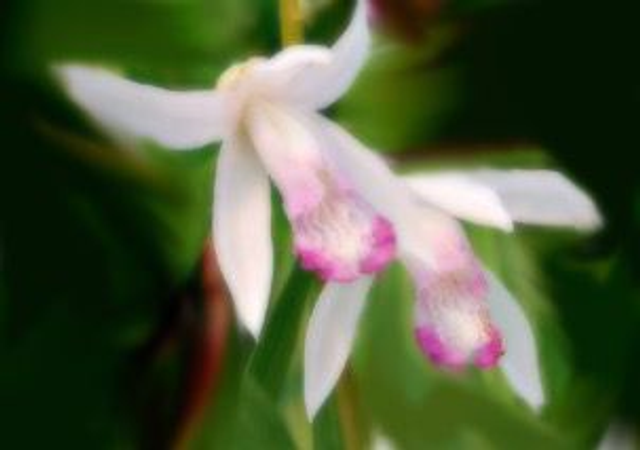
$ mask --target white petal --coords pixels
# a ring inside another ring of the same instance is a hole
[[[312,420],[336,384],[349,356],[356,335],[357,325],[363,309],[367,293],[371,284],[371,279],[366,276],[351,284],[330,284],[326,285],[313,311],[307,331],[305,348],[304,387],[305,404],[308,416]]]
[[[366,0],[357,0],[356,9],[348,27],[332,48],[332,61],[324,74],[317,74],[319,81],[323,83],[323,89],[315,97],[318,108],[323,108],[329,105],[342,96],[349,88],[359,73],[367,58],[371,40],[368,24]]]
[[[235,139],[223,144],[218,162],[214,196],[213,234],[221,271],[229,287],[239,319],[255,337],[259,336],[268,304],[272,275],[273,254],[270,226],[270,194],[268,178],[253,150],[238,135]]]
[[[495,227],[507,231],[513,230],[513,224],[509,215],[497,194],[491,189],[463,175],[456,173],[435,173],[433,174],[419,174],[403,177],[422,200],[458,218],[482,225]]]
[[[545,403],[545,397],[541,377],[535,337],[529,322],[519,304],[491,272],[485,270],[489,286],[488,301],[492,318],[502,333],[505,342],[506,352],[499,363],[507,379],[517,393],[530,405],[537,410]]]
[[[602,225],[602,219],[595,204],[586,193],[563,175],[557,172],[548,170],[481,170],[468,174],[472,179],[494,190],[500,198],[513,220],[518,222],[536,225],[566,227],[571,227],[581,230],[592,230]]]
[[[306,45],[290,47],[279,54],[265,64],[266,74],[270,79],[278,79],[286,81],[278,84],[282,96],[298,106],[304,105],[310,108],[317,109],[325,108],[342,96],[349,88],[357,76],[367,57],[370,43],[370,36],[367,21],[366,0],[357,0],[357,6],[351,21],[346,30],[330,50],[317,46]]]
[[[169,148],[182,149],[200,147],[220,138],[224,131],[222,98],[215,90],[178,92],[138,83],[128,80],[101,68],[73,65],[65,65],[57,68],[56,71],[69,95],[95,122],[117,138],[124,139],[139,138],[148,139]]]

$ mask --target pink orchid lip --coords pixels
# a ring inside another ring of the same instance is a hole
[[[296,251],[302,266],[305,270],[316,272],[323,281],[333,281],[345,283],[354,281],[360,276],[359,272],[352,267],[348,267],[333,260],[324,253],[316,249],[311,249],[297,248]]]
[[[505,352],[504,344],[501,336],[498,330],[492,327],[489,333],[489,341],[486,343],[476,351],[474,362],[477,367],[484,369],[489,369],[495,367],[498,363],[501,357]]]
[[[435,331],[428,327],[418,327],[415,331],[415,337],[422,351],[435,365],[448,368],[454,371],[460,371],[466,364],[466,358],[458,353],[449,349],[447,345],[438,335]]]
[[[371,206],[334,173],[325,172],[314,181],[307,179],[305,189],[284,192],[286,209],[294,232],[295,251],[304,269],[316,272],[323,281],[333,281],[343,283],[351,282],[364,275],[372,274],[382,271],[396,255],[396,236],[392,224],[385,218],[377,214]]]
[[[361,262],[360,267],[360,271],[365,274],[373,274],[383,270],[395,256],[396,246],[396,236],[393,227],[389,221],[381,216],[375,217],[372,229],[372,240],[373,246],[372,250]]]
[[[376,273],[384,269],[395,256],[396,247],[395,231],[390,221],[380,215],[353,184],[349,176],[341,171],[329,152],[323,150],[324,146],[333,143],[310,126],[307,120],[296,117],[295,111],[265,103],[263,111],[251,109],[249,130],[258,152],[270,176],[280,191],[288,218],[293,230],[295,251],[305,269],[316,272],[322,280],[346,283],[351,282],[362,276]]]
[[[416,305],[416,319],[415,338],[422,352],[435,364],[455,371],[459,371],[471,365],[484,369],[495,367],[504,353],[503,341],[499,330],[492,324],[486,299],[489,289],[486,277],[462,234],[448,231],[443,235],[451,239],[436,242],[435,252],[440,263],[437,270],[414,267],[413,273],[418,289],[418,297]]]
[[[295,250],[303,268],[316,272],[323,281],[332,281],[346,283],[354,281],[363,275],[372,274],[383,271],[395,256],[396,248],[396,237],[392,226],[389,221],[380,216],[374,215],[369,218],[363,223],[346,224],[353,226],[354,230],[345,232],[339,224],[329,222],[318,225],[325,227],[324,233],[328,235],[325,239],[320,240],[309,238],[308,233],[314,233],[295,220],[293,226],[296,237]],[[341,245],[348,245],[357,247],[357,251],[345,253],[340,250]],[[341,234],[348,234],[350,238],[359,241],[356,245],[352,242],[343,242],[344,238]]]
[[[434,330],[429,327],[418,327],[415,331],[415,336],[421,350],[436,365],[457,372],[462,370],[471,364],[481,369],[490,369],[495,367],[504,353],[504,348],[502,338],[495,328],[490,334],[489,340],[481,345],[470,355],[454,348],[437,334]]]

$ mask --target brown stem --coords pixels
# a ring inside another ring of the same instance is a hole
[[[186,398],[181,421],[179,426],[174,448],[179,449],[185,449],[199,426],[211,401],[213,394],[220,383],[222,377],[227,339],[230,326],[231,314],[222,279],[218,268],[213,245],[209,241],[204,250],[201,266],[203,309],[203,315],[197,343],[186,383]]]

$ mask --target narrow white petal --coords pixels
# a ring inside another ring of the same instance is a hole
[[[371,284],[371,279],[366,276],[351,284],[330,284],[326,285],[313,311],[307,331],[305,348],[304,383],[304,393],[306,410],[309,418],[313,418],[331,392],[338,380],[348,359],[356,334],[358,322],[364,307],[366,296]]]
[[[147,139],[170,148],[183,149],[200,147],[220,138],[224,131],[223,106],[221,95],[213,90],[201,91],[172,91],[131,81],[101,68],[75,65],[65,65],[57,68],[56,71],[67,93],[91,119],[115,137],[122,139],[140,138]]]
[[[294,46],[286,49],[265,64],[265,75],[271,80],[281,80],[277,85],[282,97],[299,106],[305,105],[313,109],[325,108],[342,96],[349,88],[357,76],[367,57],[370,44],[370,36],[367,21],[366,0],[357,0],[356,9],[348,27],[331,49],[308,45]]]
[[[273,254],[270,225],[270,194],[268,178],[253,150],[241,137],[236,138],[223,144],[218,162],[214,196],[213,236],[221,270],[230,290],[239,319],[255,337],[259,336],[268,304],[272,275]]]
[[[571,227],[581,230],[592,230],[602,225],[602,219],[595,204],[586,193],[563,175],[557,172],[548,170],[481,170],[468,174],[472,179],[494,190],[500,198],[514,221],[536,225],[566,227]]]
[[[368,24],[366,0],[357,0],[356,10],[348,27],[332,48],[333,58],[331,70],[326,75],[326,82],[333,85],[333,92],[329,90],[325,91],[325,98],[320,102],[322,107],[331,103],[341,96],[348,89],[355,79],[367,59],[371,42],[371,38]]]
[[[530,324],[523,311],[516,300],[491,272],[485,271],[489,285],[488,301],[492,318],[503,334],[506,350],[506,354],[502,357],[500,365],[507,379],[515,391],[531,406],[537,410],[541,408],[545,401],[535,338]]]
[[[314,98],[315,107],[321,109],[328,106],[342,96],[349,88],[358,75],[368,56],[371,39],[367,19],[367,13],[366,0],[357,0],[356,10],[348,27],[332,48],[332,61],[325,71],[315,73],[319,84]]]
[[[513,228],[512,221],[496,192],[466,176],[458,173],[435,173],[433,174],[418,174],[404,177],[408,184],[418,195],[423,200],[458,218],[482,225],[495,227],[510,232]]]

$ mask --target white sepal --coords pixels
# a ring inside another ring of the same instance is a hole
[[[486,275],[489,286],[488,302],[492,319],[502,333],[505,344],[506,351],[501,360],[500,365],[507,379],[517,394],[521,397],[535,410],[539,410],[545,402],[545,398],[535,336],[531,326],[524,312],[516,300],[491,272],[485,270]]]
[[[545,226],[568,227],[586,231],[596,229],[602,225],[602,218],[595,204],[585,192],[565,176],[559,172],[548,170],[486,170],[479,171],[472,175],[477,181],[492,189],[497,193],[514,222]]]
[[[102,68],[77,65],[64,65],[56,68],[56,72],[68,94],[95,123],[113,136],[122,140],[147,139],[172,149],[187,149],[200,147],[220,139],[225,132],[224,104],[222,95],[213,90],[199,91],[173,91],[128,80]]]
[[[268,304],[272,277],[273,256],[271,230],[271,220],[270,189],[267,175],[253,151],[239,135],[236,138],[226,141],[222,147],[218,162],[214,196],[213,235],[221,271],[229,288],[235,308],[240,320],[255,338],[259,336]]]
[[[366,0],[357,0],[356,9],[347,28],[331,49],[310,45],[298,45],[286,49],[265,63],[267,82],[272,86],[276,86],[281,98],[296,106],[313,110],[324,109],[341,97],[349,88],[358,75],[368,56],[370,43],[370,35],[367,20]],[[273,80],[280,80],[276,84]]]
[[[366,276],[351,284],[327,284],[320,296],[312,314],[307,330],[304,359],[304,395],[307,414],[310,419],[314,417],[333,389],[341,374],[351,351],[356,334],[358,322],[364,307],[366,297],[372,281]]]
[[[495,191],[462,174],[442,172],[431,174],[416,174],[403,177],[420,199],[430,205],[434,206],[455,217],[482,225],[495,227],[507,231],[512,231],[513,224],[509,214]]]

